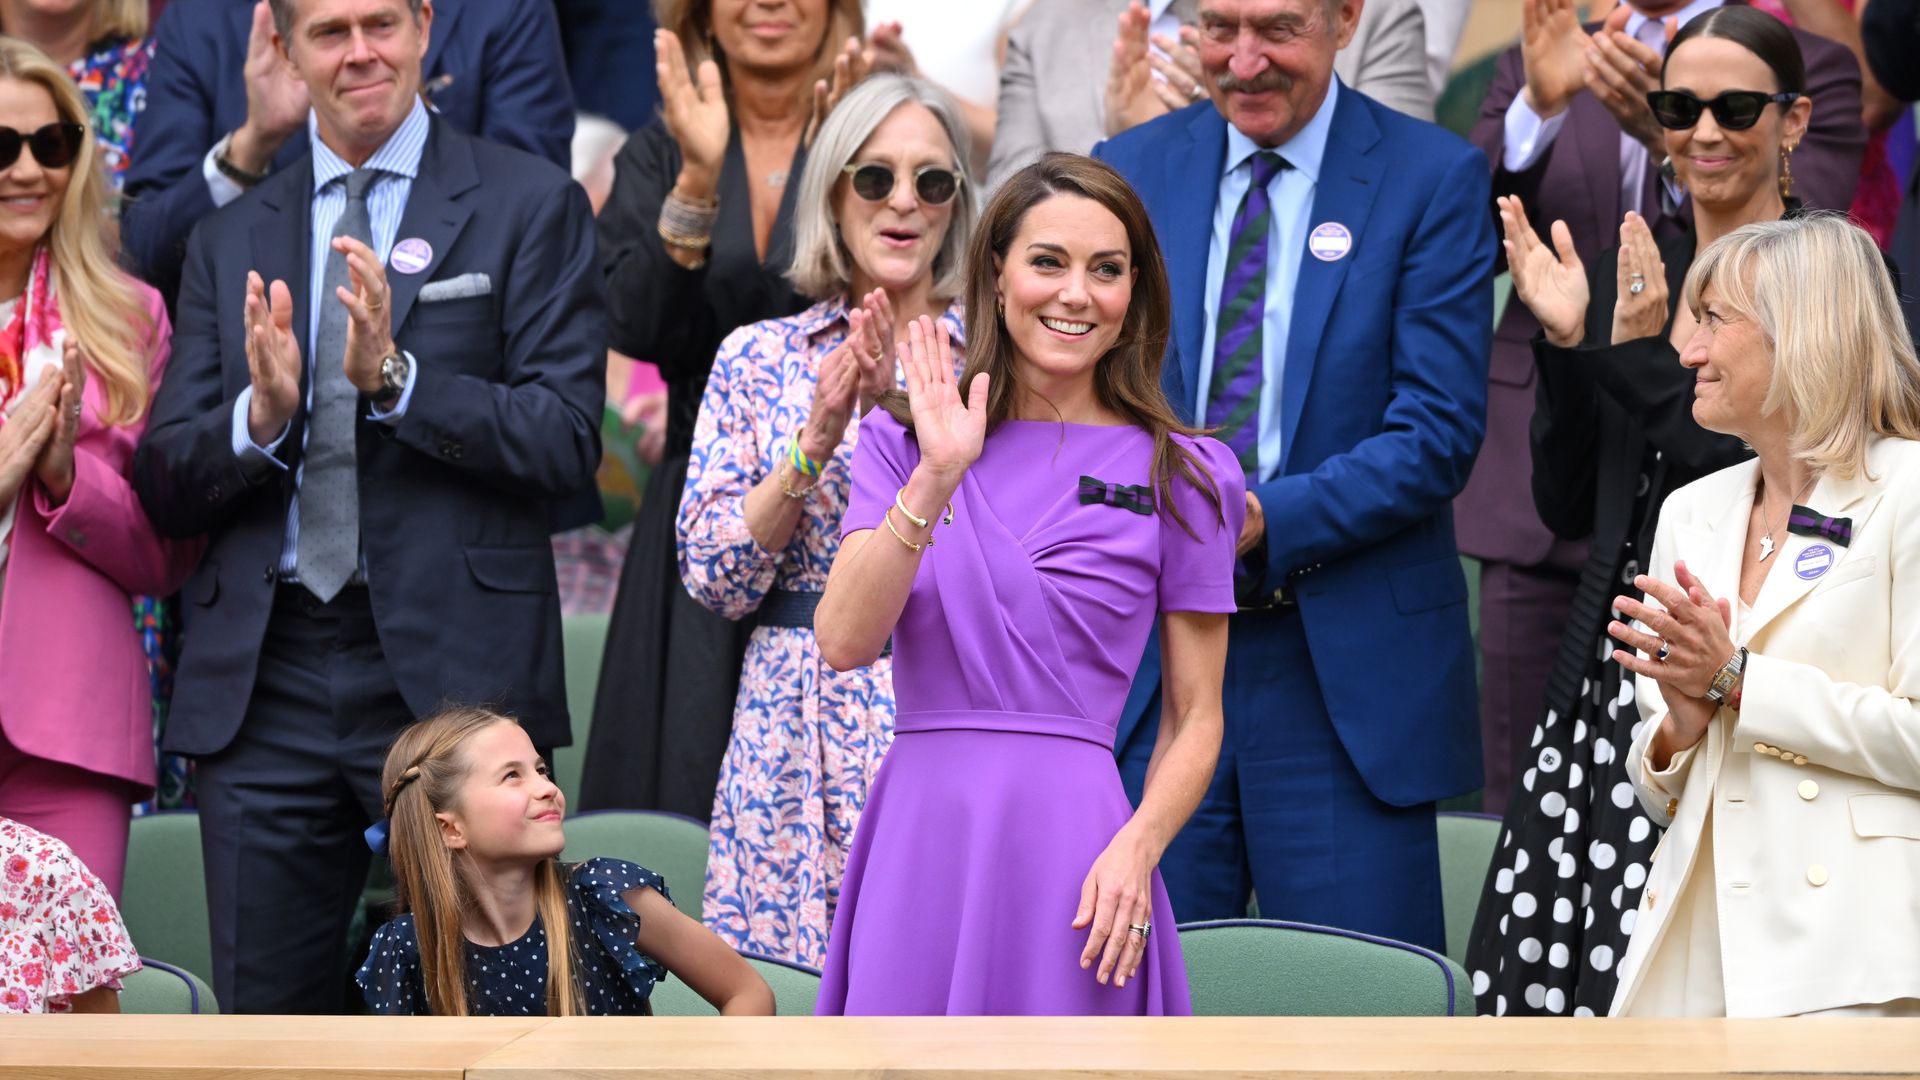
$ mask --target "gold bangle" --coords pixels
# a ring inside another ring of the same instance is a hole
[[[916,554],[921,552],[924,548],[933,546],[934,540],[931,536],[921,543],[916,543],[907,539],[901,535],[891,521],[891,507],[883,515],[883,520],[889,530],[899,542]]]
[[[780,464],[776,465],[775,474],[785,496],[790,499],[797,500],[803,499],[819,486],[819,479],[815,479],[814,483],[802,488],[796,489],[788,483],[785,469],[792,467],[783,460]]]
[[[897,490],[895,505],[917,528],[929,528],[929,520],[915,514],[904,505],[904,485]],[[942,518],[942,524],[952,524],[953,518],[951,503],[947,502]]]

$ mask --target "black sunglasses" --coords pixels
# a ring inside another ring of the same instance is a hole
[[[917,170],[914,179],[914,190],[920,202],[927,205],[941,205],[952,199],[958,193],[964,177],[952,170],[936,166],[928,166]],[[878,202],[887,199],[895,186],[895,174],[890,166],[879,164],[847,164],[842,171],[851,177],[853,191],[867,201]]]
[[[1696,126],[1703,111],[1711,110],[1717,124],[1725,130],[1746,130],[1756,124],[1768,104],[1792,105],[1801,95],[1796,92],[1769,93],[1741,90],[1727,91],[1706,102],[1686,91],[1660,90],[1647,93],[1646,99],[1655,118],[1665,129],[1686,130]]]
[[[28,133],[23,133],[11,127],[0,126],[0,169],[10,168],[19,158],[23,145],[29,148],[33,156],[41,166],[52,169],[61,169],[71,164],[78,154],[86,134],[85,128],[80,124],[68,122],[55,122]]]

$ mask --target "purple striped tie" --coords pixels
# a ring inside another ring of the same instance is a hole
[[[1268,185],[1281,170],[1292,167],[1284,158],[1267,150],[1253,155],[1251,183],[1232,221],[1220,296],[1206,422],[1235,453],[1248,477],[1258,476],[1258,410],[1263,377],[1263,331],[1271,207]]]

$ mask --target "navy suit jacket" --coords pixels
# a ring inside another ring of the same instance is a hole
[[[175,303],[188,233],[215,208],[201,170],[209,148],[246,121],[247,107],[244,66],[255,0],[173,0],[155,26],[155,53],[147,78],[147,105],[136,120],[122,229],[130,269]],[[448,75],[453,80],[431,96],[440,116],[458,129],[543,156],[563,168],[568,168],[575,111],[552,0],[438,0],[423,68],[425,81]],[[284,171],[308,152],[308,138],[303,125],[275,157],[273,171]]]
[[[605,302],[585,190],[547,161],[457,132],[435,117],[397,236],[426,240],[434,260],[419,274],[388,270],[395,341],[418,360],[407,413],[392,426],[360,415],[357,437],[362,545],[375,621],[385,658],[410,709],[423,715],[443,700],[497,704],[519,716],[538,746],[570,742],[562,666],[560,609],[546,514],[548,500],[590,483],[597,466],[605,366]],[[231,421],[239,393],[251,383],[243,341],[247,271],[289,284],[294,328],[309,326],[311,153],[202,222],[189,241],[170,365],[135,460],[136,489],[149,516],[165,536],[209,535],[208,553],[183,592],[186,626],[165,745],[185,754],[214,754],[230,742],[244,717],[271,608],[295,474],[304,445],[302,412],[276,452],[286,469],[244,464],[232,449]],[[490,280],[489,294],[420,301],[425,284],[478,273]]]
[[[1342,85],[1311,213],[1311,225],[1343,223],[1353,236],[1350,255],[1331,262],[1301,252],[1282,390],[1283,462],[1273,479],[1250,487],[1266,518],[1266,542],[1242,560],[1242,571],[1262,577],[1268,591],[1289,582],[1295,590],[1324,704],[1350,757],[1376,797],[1408,806],[1476,789],[1481,783],[1477,698],[1464,577],[1459,564],[1449,504],[1466,481],[1483,434],[1495,242],[1486,212],[1489,184],[1484,156],[1459,137],[1396,112]],[[1162,383],[1177,412],[1191,418],[1205,327],[1204,291],[1216,192],[1225,160],[1227,124],[1209,101],[1127,131],[1095,150],[1132,182],[1147,206],[1164,250],[1173,295],[1174,327]],[[1120,726],[1123,745],[1159,682],[1159,655],[1150,646]],[[1233,648],[1258,648],[1263,620],[1234,619]],[[1286,703],[1238,701],[1228,685],[1228,709],[1246,722]]]

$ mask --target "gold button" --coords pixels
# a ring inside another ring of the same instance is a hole
[[[1753,747],[1754,753],[1767,754],[1771,751],[1768,745],[1763,742],[1754,742]]]
[[[1645,894],[1645,905],[1647,910],[1651,911],[1655,906],[1657,899],[1657,892],[1649,887]]]
[[[1677,798],[1671,798],[1666,805],[1666,812],[1668,817],[1671,818],[1675,816],[1677,812],[1678,802]]]
[[[1793,764],[1797,766],[1803,766],[1807,764],[1809,759],[1803,755],[1796,755],[1793,760]]]
[[[1804,800],[1812,800],[1816,798],[1819,792],[1819,786],[1814,780],[1808,779],[1800,782],[1797,788],[1799,796]]]
[[[1807,871],[1807,879],[1812,886],[1819,887],[1827,883],[1829,877],[1827,868],[1819,864],[1812,864]]]

